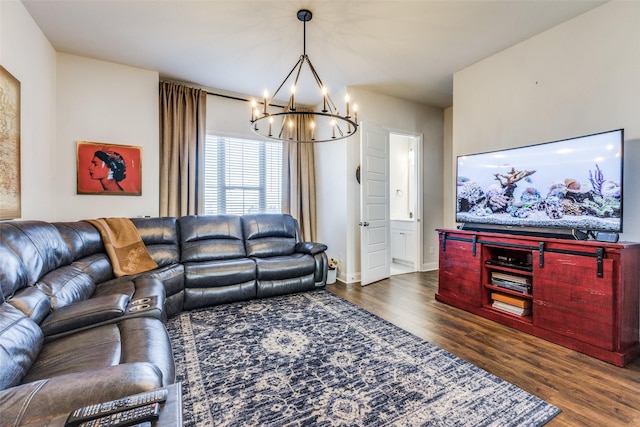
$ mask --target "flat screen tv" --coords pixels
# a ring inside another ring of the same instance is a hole
[[[456,222],[463,223],[462,228],[483,229],[512,232],[531,230],[551,233],[572,230],[586,232],[622,232],[623,129],[517,148],[461,156],[457,158]]]

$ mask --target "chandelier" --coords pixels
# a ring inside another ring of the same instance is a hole
[[[306,23],[311,20],[312,14],[309,10],[303,9],[297,12],[297,17],[303,24],[303,53],[297,62],[270,98],[266,89],[263,95],[263,104],[260,108],[258,101],[252,100],[251,105],[251,127],[253,131],[262,137],[275,140],[304,143],[333,141],[349,137],[357,131],[357,105],[353,105],[351,110],[349,96],[345,95],[345,114],[341,115],[306,53]],[[317,85],[321,99],[318,103],[319,111],[304,111],[308,109],[297,105],[295,96],[302,69],[306,63]],[[291,85],[289,100],[282,112],[270,112],[268,108],[280,91],[293,76],[295,76]]]

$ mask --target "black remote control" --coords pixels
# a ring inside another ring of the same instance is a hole
[[[144,421],[155,420],[159,417],[160,404],[156,402],[147,405],[125,410],[91,420],[82,422],[78,427],[118,427],[131,426]]]
[[[112,414],[116,412],[122,411],[156,402],[164,402],[167,398],[169,392],[165,389],[160,389],[134,395],[111,401],[87,406],[79,408],[72,412],[67,419],[65,426],[67,427],[76,426],[84,421],[90,420]]]

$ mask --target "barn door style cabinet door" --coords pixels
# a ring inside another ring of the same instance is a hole
[[[640,317],[640,243],[613,243],[565,240],[553,238],[443,229],[439,231],[439,280],[437,300],[493,320],[619,366],[623,366],[640,355],[639,329]]]

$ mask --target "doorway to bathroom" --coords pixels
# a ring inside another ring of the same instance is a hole
[[[389,185],[390,193],[390,239],[391,275],[420,271],[420,262],[422,258],[421,199],[420,171],[421,147],[421,136],[392,132],[389,137],[390,155]]]

